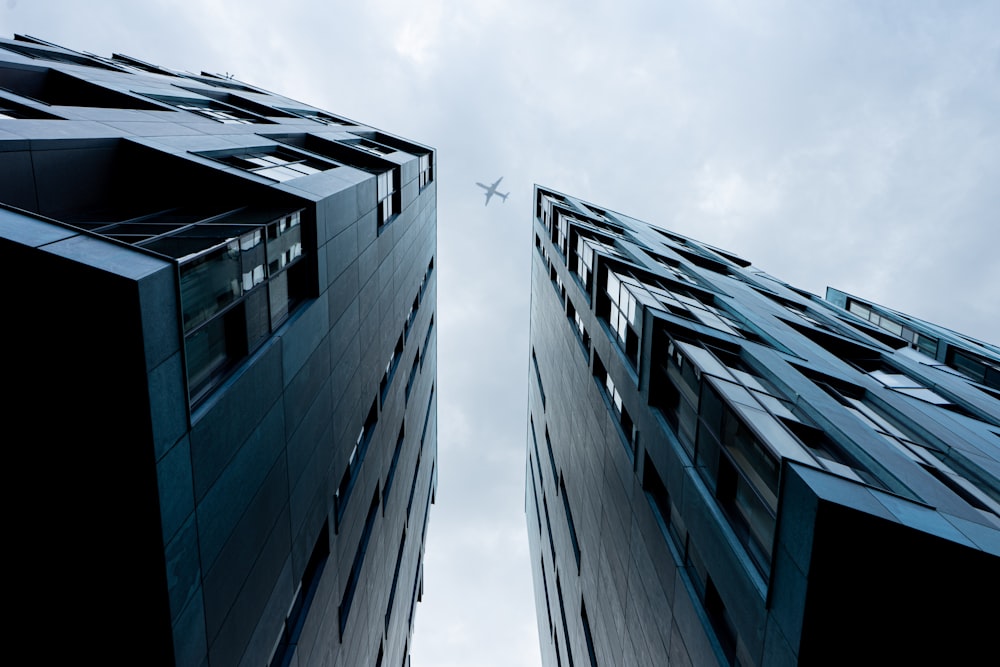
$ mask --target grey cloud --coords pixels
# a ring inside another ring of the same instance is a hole
[[[211,2],[186,10],[167,2],[37,0],[16,5],[8,0],[4,26],[97,54],[120,52],[173,68],[234,72],[237,77],[438,148],[438,322],[440,469],[438,503],[431,515],[425,567],[425,596],[416,613],[413,665],[536,665],[538,653],[523,509],[531,185],[541,183],[736,252],[780,278],[819,294],[830,284],[995,343],[1000,326],[1000,265],[995,256],[1000,174],[1000,86],[998,82],[1000,5],[995,3],[731,2],[543,2],[319,3]],[[474,182],[503,175],[512,193],[506,204],[484,206]]]

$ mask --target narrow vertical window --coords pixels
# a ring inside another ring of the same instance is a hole
[[[433,333],[435,321],[434,315],[432,312],[428,326],[428,327],[423,344],[422,352],[420,354],[421,362],[421,366],[423,365],[424,361],[427,357],[432,333]]]
[[[564,601],[561,586],[561,581],[557,572],[557,582],[556,580],[557,593],[563,629],[563,635],[565,639],[565,645],[568,664],[573,667],[574,663],[570,643],[568,629],[568,624],[566,614]]]
[[[535,470],[533,462],[529,459],[529,470],[531,478],[533,498],[534,498],[534,505],[536,512],[536,517],[539,529],[539,533],[541,536],[541,517],[537,492],[537,487],[535,479]]]
[[[362,464],[373,434],[378,418],[377,399],[372,404],[365,422],[359,431],[358,435],[339,485],[334,494],[334,499],[336,526],[338,533],[340,523],[360,468]]]
[[[581,344],[585,357],[589,358],[590,344],[590,336],[585,327],[582,319],[579,313],[571,301],[567,300],[567,316],[572,324],[578,340]]]
[[[546,426],[545,434],[545,438],[550,464],[553,474],[553,479],[557,479],[559,476],[552,445],[547,428]]]
[[[543,495],[542,500],[546,524],[553,562],[555,561],[555,552],[554,541],[551,526],[551,522],[546,497],[543,489]]]
[[[606,293],[608,304],[606,313],[609,326],[614,333],[617,341],[634,368],[637,364],[639,343],[639,309],[635,295],[630,291],[629,286],[635,280],[628,277],[623,277],[612,271],[607,271]]]
[[[398,167],[377,175],[378,224],[379,230],[394,217],[399,211],[400,206],[399,189],[400,176]]]
[[[384,508],[392,488],[395,475],[405,436],[405,422],[401,426],[398,435],[390,465],[386,478],[383,496],[383,508]]]
[[[403,556],[406,538],[406,528],[404,526],[398,550],[394,571],[385,618],[385,631],[388,633],[393,606],[398,583],[399,574]]]
[[[405,399],[408,400],[418,371],[420,367],[420,353],[418,349],[415,355],[407,381],[405,388],[404,395]]]
[[[534,446],[535,458],[539,467],[538,473],[541,486],[544,486],[544,476],[541,469],[540,457],[537,439],[534,428],[533,419],[529,419],[529,428]]]
[[[553,627],[552,614],[551,615],[550,600],[547,584],[547,578],[545,569],[544,560],[540,558],[540,563],[543,587],[546,607],[548,623],[550,632],[552,632]]]
[[[431,153],[427,153],[419,156],[419,175],[418,179],[419,187],[421,190],[431,183],[433,180],[433,157]]]
[[[294,595],[292,604],[284,622],[279,639],[269,662],[270,667],[278,667],[286,664],[297,646],[305,621],[314,600],[319,581],[329,556],[329,524],[325,522],[317,538],[301,579]]]
[[[619,433],[630,460],[634,460],[637,445],[638,433],[629,413],[625,406],[621,395],[614,381],[595,352],[594,371],[595,378],[620,428]]]
[[[593,638],[585,603],[581,597],[581,620],[588,652],[590,667],[598,667]]]
[[[571,541],[579,575],[580,570],[581,554],[578,539],[572,514],[565,487],[564,478],[560,477],[560,490]]]
[[[532,363],[539,391],[543,409],[544,410],[546,406],[546,399],[539,368],[535,352],[532,349]]]
[[[376,487],[366,519],[363,531],[347,579],[347,584],[338,610],[340,639],[342,640],[363,566],[373,526],[378,514],[379,500],[379,492]]]
[[[396,344],[389,358],[383,375],[380,384],[380,391],[381,401],[385,400],[391,381],[402,355],[404,343],[402,334],[398,339]]]

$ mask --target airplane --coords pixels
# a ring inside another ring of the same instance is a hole
[[[505,202],[507,197],[510,193],[505,193],[497,192],[497,188],[503,177],[502,176],[495,182],[489,186],[479,182],[475,183],[486,191],[485,194],[486,198],[484,206],[488,205],[490,199],[493,195],[497,195]]]

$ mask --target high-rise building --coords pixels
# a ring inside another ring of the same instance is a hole
[[[63,663],[68,655],[106,665],[407,665],[415,602],[421,597],[424,540],[436,483],[436,192],[434,150],[223,75],[174,71],[119,54],[108,58],[72,51],[28,36],[0,40],[0,257],[8,272],[3,330],[8,493],[6,530],[7,608],[16,620],[11,634],[41,662]]]
[[[534,193],[526,508],[543,663],[548,666],[983,664],[996,660],[996,616],[989,608],[1000,592],[1000,349],[833,289],[822,299],[776,279],[734,254],[539,186]]]

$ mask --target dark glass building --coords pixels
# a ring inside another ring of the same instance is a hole
[[[8,492],[6,536],[9,580],[6,598],[18,643],[55,664],[82,657],[103,665],[407,665],[415,602],[421,597],[424,539],[436,482],[436,192],[434,150],[225,76],[177,72],[125,56],[97,57],[20,35],[0,42],[0,258],[8,270],[3,331]]]
[[[942,664],[985,664],[996,660],[994,604],[1000,589],[1000,348],[831,289],[825,300],[783,283],[734,254],[538,186],[534,200],[526,508],[543,663],[552,666]]]

